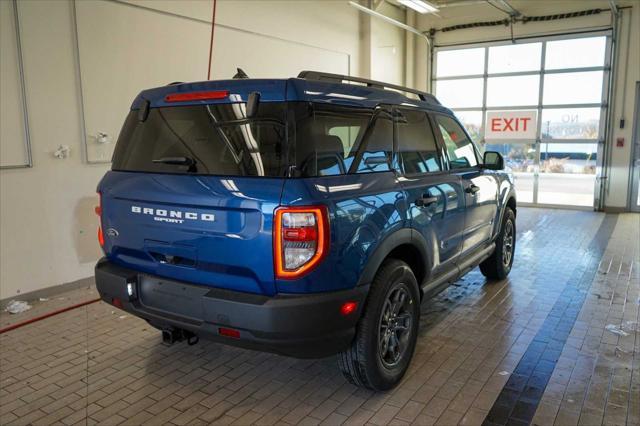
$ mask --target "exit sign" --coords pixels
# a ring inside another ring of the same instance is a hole
[[[518,140],[533,140],[536,138],[537,124],[537,111],[487,111],[486,115],[485,132],[485,140],[503,139]]]

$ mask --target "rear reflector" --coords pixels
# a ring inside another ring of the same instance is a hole
[[[357,302],[345,302],[341,307],[340,311],[342,315],[346,316],[352,313],[356,310],[357,306]]]
[[[112,301],[113,306],[114,306],[120,309],[123,309],[123,305],[121,300],[118,298],[113,298]]]
[[[240,332],[237,330],[228,328],[220,327],[218,329],[219,335],[236,339],[240,339]]]
[[[225,91],[205,91],[199,92],[177,93],[170,94],[165,96],[165,102],[181,102],[197,100],[207,100],[224,99],[229,96],[229,91],[223,90]]]

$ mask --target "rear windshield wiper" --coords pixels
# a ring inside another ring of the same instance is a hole
[[[285,126],[285,123],[283,121],[273,118],[259,118],[247,117],[238,119],[214,122],[211,124],[215,127],[222,127],[236,125],[241,125],[257,123],[264,124],[271,124],[277,126]]]
[[[182,165],[191,166],[196,164],[196,162],[193,158],[189,157],[163,157],[159,159],[153,159],[152,162],[155,163],[161,163],[175,165]]]
[[[153,163],[159,163],[172,165],[176,165],[187,166],[189,172],[193,172],[197,171],[196,166],[197,161],[190,157],[163,157],[161,158],[152,160]]]

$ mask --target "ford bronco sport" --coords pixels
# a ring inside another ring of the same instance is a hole
[[[390,389],[402,379],[412,357],[418,333],[421,300],[431,297],[477,265],[488,279],[504,279],[512,267],[515,244],[516,199],[511,175],[503,171],[504,161],[498,152],[480,152],[451,111],[430,94],[370,80],[308,71],[289,79],[238,79],[177,84],[142,91],[135,99],[120,134],[110,170],[98,185],[100,225],[98,237],[106,256],[95,267],[96,284],[102,300],[141,318],[162,331],[164,343],[208,337],[222,343],[298,357],[322,357],[337,354],[340,368],[351,383],[377,390]]]

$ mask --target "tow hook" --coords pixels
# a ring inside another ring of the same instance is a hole
[[[173,345],[175,343],[180,342],[186,339],[188,345],[192,346],[199,342],[199,337],[195,334],[189,331],[181,329],[173,328],[167,328],[162,330],[162,341],[164,345],[169,346]]]

